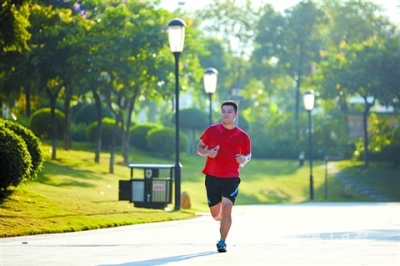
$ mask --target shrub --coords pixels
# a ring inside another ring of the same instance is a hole
[[[37,106],[36,111],[42,109],[46,109],[46,108],[50,109],[51,107],[50,103],[49,101],[41,103]],[[64,112],[64,102],[59,100],[56,103],[55,107],[56,109],[62,111],[60,112]]]
[[[112,137],[114,133],[113,134],[114,126],[116,121],[114,119],[108,118],[103,118],[102,121],[102,146],[106,148],[111,146]],[[97,122],[93,122],[88,126],[87,135],[88,139],[93,143],[95,143],[97,134],[97,126],[98,126]],[[118,138],[116,140],[118,144],[119,143],[121,139],[120,128],[121,127],[118,128],[119,132],[116,137]]]
[[[196,108],[186,108],[188,109],[184,109],[180,110],[180,127],[184,129],[201,130],[201,131],[205,129],[209,125],[209,121],[207,113]],[[172,121],[175,125],[175,116],[172,117]]]
[[[80,123],[88,125],[94,122],[97,122],[97,112],[96,105],[94,104],[84,104],[84,105],[80,107],[76,114],[73,117],[75,123],[80,124]],[[114,118],[114,116],[110,109],[104,106],[102,106],[102,118],[106,118],[106,117],[110,118]]]
[[[400,128],[397,128],[393,130],[392,131],[390,144],[382,148],[382,156],[385,160],[389,162],[396,168],[400,168]]]
[[[5,128],[4,126],[0,126],[0,170],[0,189],[6,189],[10,186],[16,186],[23,180],[30,177],[32,167],[32,163],[30,154],[29,154],[27,146],[24,140],[19,136],[9,129]]]
[[[88,127],[87,125],[82,123],[78,124],[72,123],[71,126],[71,139],[74,141],[79,141],[81,142],[88,141],[87,131]]]
[[[39,173],[42,168],[44,157],[40,147],[41,143],[39,139],[34,135],[32,131],[21,125],[17,123],[11,121],[5,120],[0,120],[0,125],[3,125],[7,128],[11,130],[16,134],[20,136],[25,142],[27,146],[28,151],[31,157],[32,164],[32,168],[31,177],[35,177]]]
[[[255,158],[281,159],[297,159],[299,155],[300,151],[304,151],[304,147],[301,146],[298,142],[294,142],[293,139],[286,138],[284,139],[276,139],[278,140],[271,139],[267,134],[263,134],[251,133],[250,137],[252,141],[252,156]],[[313,153],[315,158],[318,153]],[[306,151],[306,156],[308,153],[308,148]]]
[[[53,139],[51,125],[51,112],[50,108],[42,108],[33,113],[30,120],[30,128],[34,133],[37,136],[42,139]],[[64,114],[57,109],[55,111],[57,131],[57,135],[56,138],[60,140],[63,138],[64,128]]]
[[[385,159],[393,165],[393,167],[398,168],[400,168],[400,144],[390,144],[392,145],[385,146],[382,150],[382,154]]]
[[[175,130],[171,128],[164,128],[160,129],[154,129],[148,132],[147,141],[150,150],[164,157],[171,158],[175,153]],[[184,133],[180,132],[180,151],[184,151],[187,149],[188,141],[187,137]]]
[[[142,123],[144,124],[139,124],[132,127],[130,131],[130,141],[132,146],[145,151],[149,149],[147,141],[147,137],[149,132],[154,129],[162,129],[163,127],[162,125],[154,123]]]

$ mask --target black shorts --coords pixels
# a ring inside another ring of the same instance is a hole
[[[220,178],[209,175],[206,175],[205,180],[205,184],[208,204],[210,208],[211,207],[217,204],[222,201],[222,196],[230,199],[234,204],[239,190],[239,185],[241,181],[239,177],[231,178]]]

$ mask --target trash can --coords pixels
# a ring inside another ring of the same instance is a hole
[[[172,202],[172,178],[174,169],[174,165],[166,164],[129,164],[130,172],[130,180],[119,180],[119,200],[127,200],[133,203],[135,207],[151,208],[158,209],[164,209],[168,204]]]

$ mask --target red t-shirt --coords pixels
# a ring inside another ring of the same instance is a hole
[[[246,155],[251,153],[251,142],[247,133],[238,127],[234,127],[233,129],[228,129],[219,123],[208,127],[203,133],[200,138],[209,150],[219,145],[218,155],[214,158],[207,157],[202,173],[222,178],[230,178],[239,177],[240,173],[240,164],[236,162],[236,155],[239,154]]]

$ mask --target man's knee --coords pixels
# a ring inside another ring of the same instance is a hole
[[[231,211],[233,206],[233,202],[228,198],[222,197],[222,216],[227,216],[231,215]]]
[[[222,210],[221,209],[222,206],[221,203],[219,203],[215,205],[211,207],[210,206],[210,211],[211,215],[215,220],[220,221],[221,219],[222,214],[221,213]]]
[[[221,221],[222,217],[221,213],[220,213],[216,215],[212,215],[213,219],[217,221]]]

